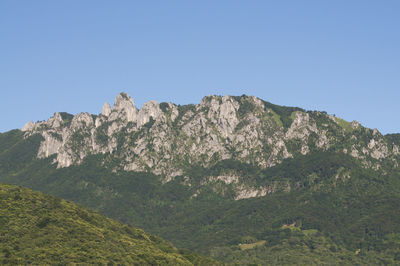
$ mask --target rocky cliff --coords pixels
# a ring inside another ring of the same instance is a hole
[[[163,176],[165,183],[177,176],[184,176],[187,168],[194,165],[209,167],[223,160],[233,160],[254,165],[261,168],[268,168],[281,163],[284,159],[307,154],[313,151],[330,151],[349,155],[357,159],[367,168],[380,169],[383,163],[389,163],[398,168],[399,154],[399,146],[376,130],[363,127],[357,122],[349,122],[324,112],[306,111],[300,108],[278,106],[251,96],[205,96],[200,104],[182,106],[171,103],[158,103],[154,101],[146,102],[140,110],[135,106],[133,99],[123,92],[116,97],[113,107],[105,103],[99,116],[86,113],[81,113],[74,116],[66,113],[56,113],[49,120],[35,123],[29,122],[22,129],[26,137],[35,134],[42,134],[43,140],[37,153],[38,158],[54,157],[54,162],[59,167],[68,167],[82,162],[87,155],[106,154],[119,161],[118,165],[113,165],[115,171],[147,171]],[[250,187],[246,185],[239,173],[231,172],[225,175],[205,178],[203,182],[219,182],[236,185],[237,199],[260,196],[274,191],[274,187]],[[190,177],[186,177],[188,185],[190,185]]]

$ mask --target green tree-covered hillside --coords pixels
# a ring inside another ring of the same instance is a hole
[[[222,161],[209,168],[194,166],[186,172],[194,181],[190,187],[186,186],[184,177],[179,177],[167,183],[162,183],[162,177],[143,172],[112,171],[111,164],[118,164],[118,160],[111,160],[110,155],[95,155],[87,157],[82,164],[64,168],[58,168],[50,162],[52,158],[42,159],[23,157],[25,162],[15,158],[9,161],[2,159],[0,163],[10,165],[10,169],[3,166],[0,179],[4,182],[22,185],[83,204],[108,216],[143,229],[170,241],[180,248],[187,248],[227,262],[243,264],[251,263],[268,264],[291,264],[295,263],[312,264],[397,264],[400,259],[400,178],[396,171],[383,173],[379,171],[364,168],[353,158],[332,152],[319,152],[285,160],[282,164],[265,169],[247,164],[229,160]],[[263,197],[235,200],[233,188],[222,182],[201,183],[205,176],[219,176],[228,172],[239,173],[253,186],[276,184],[276,190]],[[27,139],[19,138],[17,130],[12,134],[16,144],[3,152],[9,154],[18,154],[19,148],[35,144],[35,136]],[[107,161],[109,165],[102,165],[102,161]]]
[[[96,264],[101,265],[185,265],[202,264],[207,265],[216,263],[212,261],[185,251],[180,251],[171,244],[157,237],[147,234],[141,230],[120,223],[61,199],[23,188],[9,185],[0,184],[0,264],[25,265],[31,264],[36,265]]]

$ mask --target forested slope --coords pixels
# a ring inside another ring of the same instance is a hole
[[[103,265],[186,265],[200,264],[205,265],[216,264],[216,262],[186,251],[180,251],[171,244],[155,236],[147,234],[143,231],[120,223],[56,197],[47,196],[41,193],[32,191],[28,189],[4,184],[0,184],[0,264],[25,265],[31,264],[38,265],[96,264]]]

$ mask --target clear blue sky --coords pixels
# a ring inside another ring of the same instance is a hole
[[[100,113],[104,101],[112,103],[117,93],[124,91],[131,95],[138,106],[149,100],[170,101],[178,104],[199,103],[203,95],[254,95],[276,104],[301,107],[310,110],[321,110],[350,120],[357,120],[366,126],[379,129],[383,133],[400,132],[399,98],[400,92],[400,1],[337,0],[333,1],[266,1],[204,1],[167,1],[35,0],[1,0],[0,5],[0,132],[22,127],[27,122],[48,119],[55,111]]]

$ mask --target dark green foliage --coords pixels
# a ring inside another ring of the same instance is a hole
[[[155,122],[154,118],[151,116],[149,120],[149,122],[147,122],[147,123],[143,125],[143,127],[149,130],[154,124]]]
[[[396,133],[398,134],[389,134],[385,135],[385,137],[389,142],[390,143],[397,144],[395,145],[400,145],[400,134]]]
[[[243,119],[245,120],[241,120],[237,125],[235,129],[237,131],[248,125],[250,122],[251,121],[247,120]]]
[[[128,94],[124,92],[122,92],[118,95],[121,95],[123,99],[128,100],[130,99],[128,98],[130,98]]]
[[[191,111],[195,111],[195,105],[193,104],[190,104],[186,105],[178,105],[178,109],[179,113],[185,114],[186,112]]]
[[[165,113],[169,112],[168,111],[169,106],[168,103],[164,102],[161,102],[159,105],[160,109]]]
[[[291,117],[293,112],[299,111],[301,112],[305,112],[305,110],[301,108],[295,107],[279,106],[266,101],[263,101],[265,110],[270,109],[279,116],[280,121],[281,120],[282,124],[285,128],[289,128],[292,122],[292,118]],[[240,96],[233,96],[234,99],[240,103],[239,109],[238,111],[239,117],[243,117],[244,116],[248,113],[252,112],[256,109],[255,108],[254,104],[250,101],[248,96],[244,95]]]
[[[360,167],[352,157],[334,152],[317,152],[306,155],[301,155],[293,159],[286,159],[279,165],[265,169],[260,168],[256,166],[231,159],[219,161],[214,165],[209,168],[204,168],[197,166],[193,166],[187,170],[186,174],[197,180],[201,180],[203,176],[217,176],[222,175],[228,170],[232,170],[238,175],[244,178],[248,184],[256,186],[268,185],[272,182],[285,181],[293,186],[308,187],[324,181],[332,181],[332,177],[336,175],[339,171],[343,172],[346,170],[358,173],[365,173],[364,169]],[[316,179],[310,181],[311,175],[317,175]]]
[[[74,152],[79,153],[80,150],[84,144],[85,138],[89,137],[90,135],[90,133],[86,131],[76,131],[72,134],[71,139],[71,147]]]
[[[238,110],[239,117],[243,117],[244,116],[248,113],[249,113],[253,112],[255,108],[253,104],[247,99],[242,99],[240,106]]]
[[[292,107],[282,106],[277,105],[264,101],[263,101],[265,108],[268,108],[272,110],[278,115],[279,115],[283,125],[285,128],[289,128],[292,122],[292,118],[291,117],[292,113],[297,111],[304,112],[305,112],[305,110],[301,108],[296,107]]]
[[[71,123],[74,116],[73,115],[66,112],[60,112],[61,117],[63,120],[63,126],[70,126]]]
[[[335,124],[337,123],[332,123],[333,121],[328,117],[326,112],[314,111],[307,111],[308,114],[315,120],[318,127],[324,127],[324,125],[328,125],[331,127],[333,127],[332,130],[338,131],[340,127],[340,125]]]
[[[194,112],[195,110],[195,105],[193,104],[189,104],[187,105],[178,105],[178,116],[174,121],[173,126],[176,126],[178,122],[179,121],[180,121],[185,114],[190,111]]]
[[[275,180],[279,180],[283,178],[289,178],[293,181],[297,181],[304,180],[312,174],[316,174],[320,180],[331,178],[336,175],[340,167],[341,168],[351,170],[356,172],[363,173],[364,171],[355,161],[354,159],[348,155],[341,154],[333,152],[317,152],[302,156],[299,156],[294,159],[289,158],[278,165],[264,170],[258,175],[266,178],[271,177]]]
[[[109,125],[108,123],[103,123],[96,129],[95,138],[96,138],[96,142],[101,144],[102,145],[107,145],[108,141],[108,137],[109,139],[107,132]]]
[[[69,202],[23,188],[8,185],[0,184],[0,217],[7,217],[0,228],[0,260],[2,264],[24,265],[28,264],[41,265],[91,264],[104,265],[194,265],[217,265],[214,261],[190,252],[180,251],[171,244],[155,236],[146,234],[141,230],[128,226],[104,217],[95,212],[89,211]]]
[[[40,143],[43,138],[39,135],[35,135],[30,137],[26,139],[23,138],[23,133],[19,130],[13,130],[8,132],[0,134],[0,173],[3,173],[11,171],[18,170],[24,167],[28,164],[35,159]]]
[[[66,112],[60,112],[61,118],[66,121],[70,121],[72,120],[74,116],[73,115]]]
[[[206,168],[182,162],[187,167],[184,174],[167,183],[162,184],[162,177],[147,173],[116,171],[121,160],[109,154],[90,155],[79,165],[58,169],[51,162],[53,158],[38,160],[35,152],[26,152],[27,157],[18,150],[29,144],[36,152],[41,139],[36,136],[24,139],[19,131],[0,134],[0,181],[22,185],[71,200],[97,210],[104,214],[161,236],[179,246],[211,255],[228,262],[274,264],[353,264],[399,264],[400,254],[400,175],[397,169],[387,168],[376,171],[366,168],[352,157],[335,152],[335,148],[325,152],[315,150],[306,156],[298,155],[294,158],[285,160],[279,165],[266,169],[233,160],[218,161],[215,154],[215,163],[212,167]],[[236,200],[233,184],[226,185],[220,182],[204,183],[204,177],[224,175],[231,173],[238,175],[247,186],[257,188],[261,186],[273,188],[273,192],[264,197]],[[35,226],[42,229],[51,228],[59,222],[50,215],[44,215],[35,222]],[[97,223],[93,216],[77,211],[76,216],[85,223]],[[360,138],[367,143],[372,136],[370,131],[358,128]],[[13,248],[2,248],[5,258],[13,255]],[[7,217],[0,216],[0,228],[9,222]],[[187,187],[184,176],[188,176],[192,185]],[[19,201],[23,196],[14,194],[12,200]],[[57,206],[57,201],[50,201],[49,206]],[[185,251],[180,252],[186,258],[191,258]],[[136,140],[138,132],[130,137]],[[312,112],[312,116],[320,115]]]

